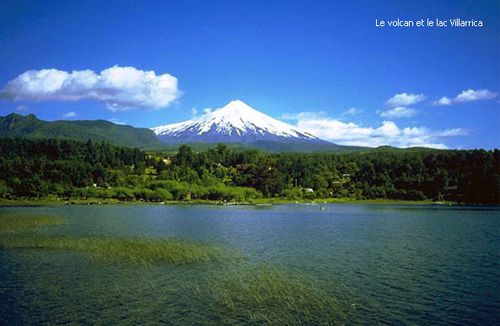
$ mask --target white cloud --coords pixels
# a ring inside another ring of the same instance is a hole
[[[304,111],[306,112],[292,113],[283,113],[278,119],[294,121],[298,120],[311,119],[318,118],[316,119],[327,118],[328,116],[327,112],[323,111]],[[342,118],[348,116],[353,116],[361,114],[363,111],[363,109],[352,107],[342,113],[337,117]]]
[[[307,120],[318,119],[327,118],[327,116],[326,112],[322,111],[314,111],[316,112],[310,111],[304,111],[306,112],[292,113],[286,113],[282,114],[279,118],[285,120],[291,120],[295,121],[300,120]]]
[[[454,104],[458,104],[462,103],[478,101],[483,100],[490,100],[496,98],[497,94],[496,92],[492,92],[486,89],[479,90],[467,89],[469,90],[464,90],[460,93],[454,98],[449,98],[445,96],[434,102],[435,105],[444,106],[448,106]]]
[[[417,111],[411,108],[406,107],[402,106],[398,106],[400,107],[395,107],[390,109],[386,111],[381,112],[380,115],[381,117],[390,118],[408,118],[412,117],[417,114]]]
[[[297,118],[296,119],[296,114],[290,113],[283,113],[279,118],[279,119],[286,120],[296,120]]]
[[[461,128],[452,128],[454,129],[449,129],[442,131],[437,135],[440,137],[449,137],[462,136],[467,135],[467,131]]]
[[[327,112],[323,111],[303,111],[305,112],[293,113],[283,113],[278,119],[291,121],[304,120],[319,119],[328,118]],[[361,114],[363,111],[363,109],[353,107],[348,109],[338,116],[339,119],[349,116],[353,116]]]
[[[313,112],[304,112],[296,114],[297,120],[296,127],[301,130],[306,131],[318,137],[341,145],[362,146],[376,147],[378,146],[389,145],[397,147],[428,147],[444,149],[448,147],[442,141],[443,138],[462,135],[466,135],[466,131],[458,128],[439,131],[433,131],[423,127],[411,127],[401,128],[391,121],[384,121],[379,127],[364,127],[352,122],[344,122],[337,119],[328,118],[321,114],[316,114]]]
[[[191,115],[196,116],[198,113],[198,111],[194,106],[191,110]]]
[[[354,107],[350,108],[341,114],[341,118],[343,116],[353,116],[361,114],[363,111],[364,110],[357,108]]]
[[[404,92],[395,95],[389,99],[387,100],[386,104],[390,107],[407,106],[415,104],[420,102],[424,100],[425,98],[426,97],[422,94],[413,94]]]
[[[68,72],[55,69],[31,70],[23,73],[9,82],[0,92],[0,97],[16,100],[39,101],[55,100],[66,101],[93,100],[104,103],[112,111],[117,111],[138,108],[153,108],[157,109],[167,107],[180,97],[181,93],[177,86],[177,79],[169,74],[156,75],[154,71],[146,71],[137,69],[133,67],[124,67],[114,66],[97,73],[91,70],[85,70]]]
[[[116,118],[111,118],[109,121],[115,124],[120,125],[126,125],[128,124]]]
[[[452,99],[449,98],[445,96],[444,96],[435,102],[434,103],[435,105],[446,106],[450,106],[452,103]]]
[[[475,90],[469,89],[463,91],[455,97],[455,102],[459,103],[483,100],[487,100],[495,98],[497,94],[486,89],[480,90]]]
[[[77,113],[73,111],[69,111],[71,112],[68,112],[62,115],[64,116],[62,116],[64,119],[73,118],[77,116]]]
[[[15,110],[21,112],[23,112],[28,111],[28,107],[25,105],[20,105],[16,106]]]
[[[207,114],[212,112],[213,110],[210,108],[206,108],[202,110],[204,114]]]

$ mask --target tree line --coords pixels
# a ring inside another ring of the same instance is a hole
[[[500,203],[500,150],[467,150],[373,151],[369,152],[344,154],[334,153],[269,153],[251,149],[243,150],[233,150],[222,144],[208,150],[197,152],[187,145],[180,146],[177,153],[173,155],[157,152],[148,152],[101,143],[49,139],[45,140],[10,139],[0,139],[0,196],[7,197],[41,198],[51,195],[67,198],[116,198],[122,200],[144,200],[151,201],[204,199],[209,200],[246,201],[262,197],[275,197],[292,200],[325,198],[429,200],[450,201],[465,203]]]

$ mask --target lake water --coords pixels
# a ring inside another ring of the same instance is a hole
[[[417,324],[500,325],[500,209],[492,207],[403,206],[393,205],[334,205],[316,206],[297,205],[251,206],[117,206],[71,206],[24,208],[0,208],[0,214],[10,213],[62,216],[68,224],[43,229],[40,233],[57,234],[177,238],[208,242],[240,252],[247,259],[240,267],[271,265],[284,270],[295,271],[307,276],[327,294],[336,299],[347,315],[347,324]],[[77,252],[17,249],[0,251],[0,322],[4,324],[76,323],[87,324],[136,324],[155,323],[178,324],[222,324],[210,307],[211,303],[189,292],[185,285],[195,282],[210,284],[210,279],[230,267],[216,264],[138,266],[93,263]]]

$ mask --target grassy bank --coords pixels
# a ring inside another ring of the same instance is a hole
[[[261,199],[257,199],[252,202],[254,204],[326,204],[324,203],[333,204],[418,204],[425,205],[435,203],[430,200],[415,201],[407,200],[377,199],[364,199],[342,198],[335,198],[315,199],[311,200],[303,199],[294,200],[290,199],[272,198],[265,198]]]
[[[333,198],[308,200],[304,199],[297,200],[277,198],[265,198],[255,199],[251,201],[235,202],[226,202],[218,200],[193,200],[154,202],[149,202],[136,200],[126,201],[122,201],[115,199],[100,199],[96,198],[80,199],[74,199],[68,200],[53,198],[43,198],[39,199],[0,199],[0,207],[25,207],[48,206],[71,205],[133,205],[174,205],[185,204],[222,205],[251,205],[274,204],[321,204],[325,203],[334,204],[384,204],[419,205],[438,204],[430,200],[417,201],[403,200],[378,199],[360,200],[348,198]]]

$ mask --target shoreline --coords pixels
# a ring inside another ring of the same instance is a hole
[[[437,202],[429,200],[419,201],[402,200],[380,199],[367,199],[363,200],[334,198],[309,200],[293,200],[274,198],[267,198],[250,201],[234,202],[229,202],[210,200],[169,201],[161,202],[149,202],[137,200],[129,201],[122,201],[114,199],[110,199],[102,200],[94,198],[90,199],[71,199],[65,200],[52,198],[46,199],[0,199],[0,207],[32,207],[55,206],[97,205],[127,205],[131,206],[142,205],[204,205],[227,206],[237,206],[241,205],[248,206],[262,206],[295,204],[302,205],[346,204],[385,205],[433,205],[454,206],[463,204],[448,202]]]

